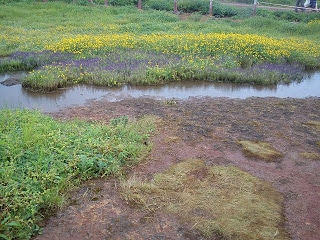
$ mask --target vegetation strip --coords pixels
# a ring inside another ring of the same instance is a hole
[[[150,149],[151,144],[147,144],[148,136],[153,129],[153,121],[150,117],[133,122],[126,117],[112,119],[109,125],[79,121],[59,122],[37,111],[21,110],[1,110],[0,115],[0,210],[0,238],[9,239],[28,239],[34,234],[41,231],[41,221],[51,212],[62,206],[65,202],[67,193],[80,183],[85,180],[101,176],[120,175],[122,168],[127,167],[141,160]]]
[[[270,17],[264,17],[264,13],[255,17],[233,16],[235,21],[225,20],[213,21],[214,19],[200,14],[202,5],[192,9],[198,12],[198,18],[194,15],[184,21],[170,12],[155,11],[156,7],[152,7],[141,12],[132,6],[114,7],[112,2],[110,7],[88,6],[81,6],[74,4],[48,2],[40,4],[13,3],[2,5],[1,10],[0,28],[1,32],[0,43],[0,72],[19,70],[31,71],[23,81],[23,87],[38,91],[50,92],[73,84],[82,83],[109,86],[118,86],[124,84],[159,84],[170,81],[198,80],[213,81],[224,81],[257,84],[275,84],[281,82],[298,81],[302,79],[302,69],[320,69],[320,50],[316,33],[320,26],[319,15],[308,14],[308,17],[292,13],[299,24],[294,25],[290,22],[293,17],[270,12]],[[269,28],[277,24],[278,28]],[[150,0],[147,5],[153,6]]]

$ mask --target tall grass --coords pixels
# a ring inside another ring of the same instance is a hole
[[[150,145],[144,144],[153,128],[152,119],[144,119],[137,121],[131,121],[126,117],[111,120],[109,125],[79,121],[60,122],[37,111],[23,110],[0,110],[0,117],[0,210],[0,239],[28,239],[34,234],[41,231],[40,224],[44,216],[65,204],[66,196],[69,191],[83,181],[94,177],[115,175],[120,174],[122,168],[133,164],[140,160],[150,150]]]

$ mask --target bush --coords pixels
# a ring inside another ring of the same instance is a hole
[[[217,3],[213,9],[213,15],[216,17],[231,17],[235,16],[240,15],[238,10],[236,8],[224,5],[218,4]]]
[[[170,11],[174,10],[173,9],[173,1],[163,0],[150,0],[146,2],[146,7],[148,7],[155,10]]]
[[[209,1],[205,0],[193,1],[195,0],[182,0],[184,1],[180,1],[178,6],[179,10],[179,11],[189,13],[195,12],[199,12],[202,14],[207,14],[209,10]]]
[[[135,0],[109,0],[109,4],[113,6],[121,6],[132,5],[137,4],[137,1]]]

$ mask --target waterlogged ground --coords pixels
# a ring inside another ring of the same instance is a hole
[[[132,170],[128,171],[129,176],[134,174],[143,178],[149,179],[154,175],[183,160],[194,158],[202,159],[208,166],[223,165],[233,165],[272,184],[275,189],[284,195],[283,213],[284,217],[284,226],[291,239],[311,240],[318,239],[320,232],[320,133],[319,125],[320,119],[320,98],[295,99],[291,98],[284,99],[274,98],[249,98],[244,100],[221,98],[207,98],[171,101],[156,100],[147,98],[122,100],[118,102],[96,101],[81,107],[75,107],[51,114],[56,118],[63,120],[74,118],[79,118],[91,121],[102,121],[107,123],[109,119],[124,115],[137,118],[144,115],[152,115],[159,118],[158,130],[152,138],[153,149],[148,159]],[[99,240],[104,239],[205,239],[190,226],[179,223],[178,219],[161,211],[156,212],[150,215],[138,208],[130,207],[121,197],[119,191],[119,181],[115,179],[97,179],[86,183],[70,197],[70,204],[48,220],[42,235],[34,238],[39,240],[62,239],[76,240],[83,239]],[[283,157],[271,162],[266,162],[254,157],[245,157],[237,140],[244,140],[263,141],[271,144],[274,148],[282,153]],[[217,235],[215,239],[222,239]]]

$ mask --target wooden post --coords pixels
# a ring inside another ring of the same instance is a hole
[[[257,2],[259,1],[255,0],[254,1],[253,13],[254,17],[256,14]]]
[[[105,6],[108,6],[108,0],[105,0],[104,3]]]
[[[213,12],[213,0],[210,0],[209,13],[210,16],[212,16]]]
[[[178,0],[174,0],[174,14],[178,14]]]
[[[138,6],[137,6],[139,10],[142,10],[142,0],[138,0]]]

